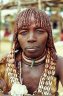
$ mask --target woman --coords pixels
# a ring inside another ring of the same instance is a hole
[[[36,94],[40,94],[40,96],[58,96],[58,81],[60,80],[63,86],[63,62],[63,58],[58,57],[56,54],[56,52],[53,41],[52,32],[50,21],[48,16],[43,12],[36,9],[30,8],[31,9],[27,9],[20,13],[17,17],[15,24],[14,42],[14,49],[7,58],[6,68],[5,77],[4,79],[8,87],[11,88],[11,94],[15,94],[22,93],[21,89],[18,92],[17,90],[18,88],[16,87],[22,85],[20,88],[23,88],[23,84],[24,85],[26,86],[24,87],[26,91],[22,94],[26,94],[28,90],[28,93],[36,96]],[[15,90],[13,89],[16,88]],[[11,87],[12,85],[12,89]],[[59,70],[60,69],[62,70]],[[17,85],[16,84],[17,82]]]

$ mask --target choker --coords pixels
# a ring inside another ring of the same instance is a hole
[[[22,57],[24,64],[31,66],[31,67],[36,66],[43,64],[44,64],[46,56],[45,55],[40,59],[36,59],[38,60],[32,59],[32,60],[24,55],[24,53],[22,53]]]

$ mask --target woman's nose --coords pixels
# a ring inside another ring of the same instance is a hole
[[[30,32],[28,36],[28,42],[32,42],[30,43],[36,42],[36,37],[34,33],[35,32]]]

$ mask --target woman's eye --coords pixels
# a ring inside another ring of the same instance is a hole
[[[20,31],[19,34],[23,35],[23,36],[27,35],[27,31]]]
[[[36,30],[37,33],[42,33],[42,30]]]
[[[44,30],[39,29],[35,31],[38,33],[41,34],[45,33],[44,32]]]

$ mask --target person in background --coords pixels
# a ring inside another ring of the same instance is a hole
[[[16,19],[15,23],[14,44],[14,48],[11,52],[7,57],[6,65],[5,74],[3,78],[4,78],[4,82],[6,82],[6,85],[8,85],[4,87],[10,89],[5,91],[9,92],[7,91],[11,90],[11,95],[24,94],[28,94],[36,96],[58,96],[58,86],[59,80],[61,83],[63,87],[63,58],[56,55],[56,51],[53,40],[52,31],[49,17],[48,16],[46,13],[37,9],[31,8],[29,8],[19,13]]]
[[[4,37],[8,37],[11,33],[9,32],[9,28],[7,27],[5,27]]]

